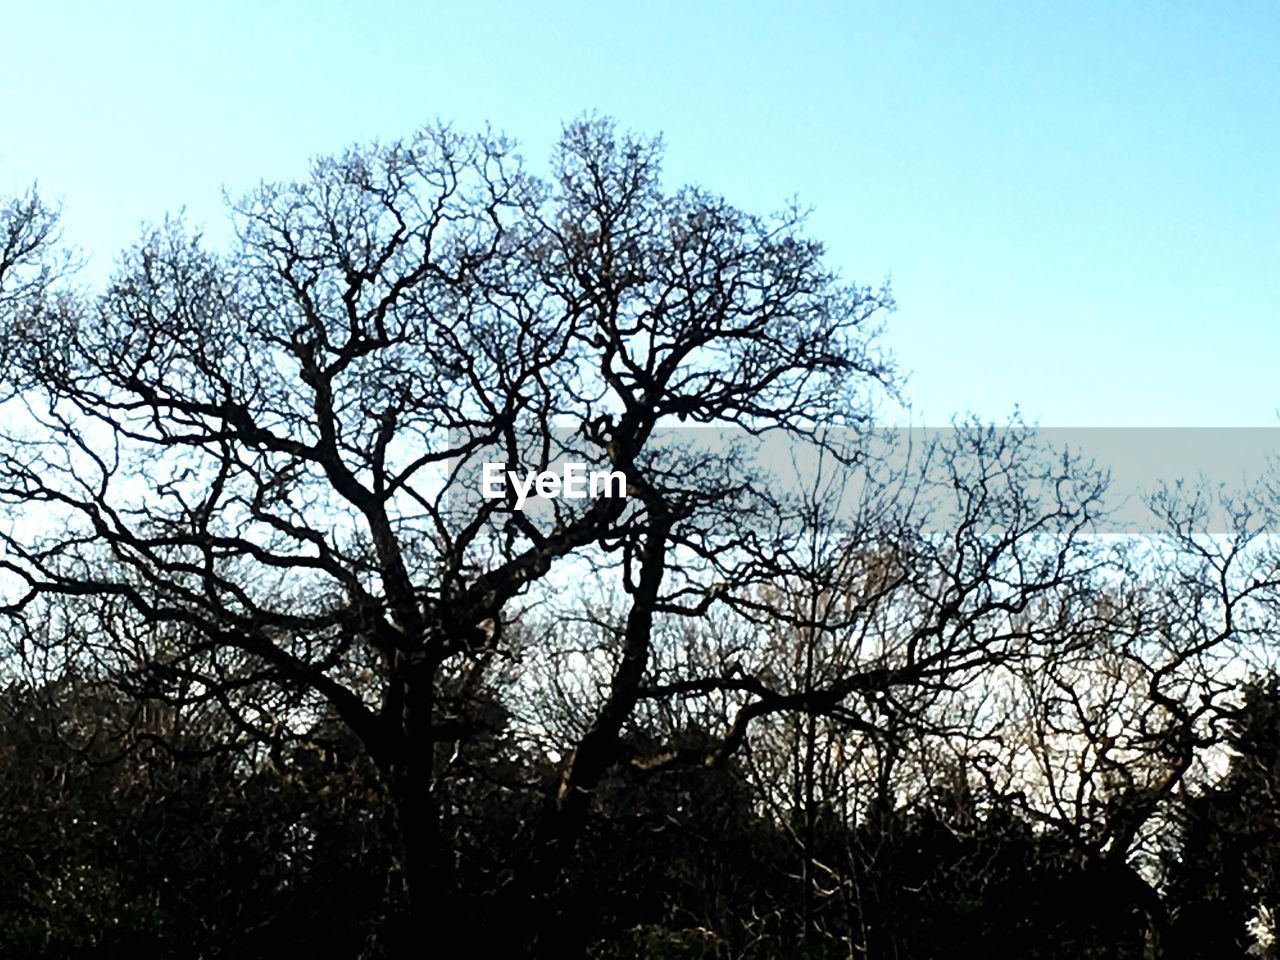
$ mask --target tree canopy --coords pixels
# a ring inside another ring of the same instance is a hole
[[[1245,922],[1271,907],[1266,838],[1229,897],[1185,865],[1245,818],[1270,838],[1265,812],[1224,805],[1266,743],[1225,730],[1272,695],[1224,669],[1269,639],[1276,556],[1243,506],[1233,536],[1208,541],[1193,530],[1195,502],[1163,500],[1167,530],[1155,549],[1091,536],[1107,487],[1097,467],[1038,447],[1032,431],[967,423],[899,471],[876,459],[876,404],[903,386],[878,336],[894,301],[888,289],[845,281],[794,209],[757,217],[700,188],[667,189],[660,176],[661,143],[592,117],[566,125],[546,175],[531,171],[506,138],[439,128],[317,160],[298,182],[264,184],[230,205],[235,239],[215,248],[177,219],[148,229],[100,289],[76,285],[51,212],[33,192],[0,209],[0,332],[5,349],[0,440],[0,564],[8,677],[0,754],[7,841],[22,852],[0,938],[24,956],[88,949],[187,955],[266,955],[305,942],[367,956],[444,952],[460,941],[513,956],[1092,956],[1187,955],[1182,911],[1212,907],[1236,926],[1213,949],[1245,949]],[[624,476],[627,495],[549,500],[527,510],[514,490],[481,496],[482,465],[537,472],[569,461]],[[803,480],[777,485],[778,450],[804,460]],[[1228,747],[1237,754],[1224,781],[1205,772]],[[53,813],[48,837],[23,827],[40,807]]]

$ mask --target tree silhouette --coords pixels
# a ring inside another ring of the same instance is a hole
[[[696,558],[736,590],[769,577],[768,552],[750,550],[761,493],[723,457],[691,466],[647,453],[656,430],[673,420],[815,436],[815,426],[862,419],[868,385],[887,380],[888,366],[870,349],[871,319],[890,304],[886,294],[840,284],[793,213],[765,221],[694,188],[664,195],[658,183],[659,144],[619,134],[610,122],[590,120],[567,126],[547,182],[528,174],[503,138],[431,129],[409,140],[318,160],[304,182],[264,186],[235,206],[238,242],[218,255],[173,222],[148,233],[100,295],[51,299],[32,294],[48,272],[34,259],[49,231],[35,206],[11,210],[4,330],[13,354],[8,393],[23,422],[2,439],[0,496],[19,519],[4,535],[4,571],[13,588],[6,609],[28,643],[69,645],[108,672],[128,675],[138,693],[177,704],[216,701],[246,740],[286,744],[323,703],[355,734],[384,777],[396,805],[413,916],[449,916],[456,864],[444,827],[449,755],[484,722],[459,705],[503,656],[520,597],[568,556],[588,552],[620,571],[628,598],[620,655],[587,729],[566,749],[528,863],[546,877],[581,831],[592,791],[619,754],[619,734],[639,698],[654,626],[678,553]],[[630,497],[563,502],[543,520],[516,510],[513,497],[479,501],[466,466],[491,461],[541,469],[558,453],[624,473]],[[31,627],[47,598],[77,598],[74,614]],[[712,580],[683,577],[682,600],[709,602]]]
[[[1277,564],[1245,514],[1217,545],[1193,534],[1194,512],[1168,501],[1168,536],[1152,554],[1089,538],[1106,485],[1099,471],[1067,455],[1044,456],[1031,430],[966,423],[898,468],[869,432],[877,399],[897,389],[877,336],[890,293],[842,281],[796,210],[756,217],[699,188],[663,188],[660,144],[590,118],[566,126],[545,178],[532,173],[504,137],[439,129],[317,160],[302,181],[263,185],[232,205],[235,239],[216,251],[176,220],[148,230],[101,290],[71,284],[54,214],[32,193],[0,209],[0,505],[0,594],[8,686],[0,735],[0,814],[17,866],[3,878],[5,951],[269,955],[297,947],[412,956],[457,940],[502,956],[890,957],[1199,955],[1236,949],[1275,909],[1267,783],[1272,693],[1252,688],[1237,720],[1232,771],[1215,787],[1205,771],[1235,690],[1222,659],[1270,636]],[[624,477],[626,495],[522,501],[513,487],[484,496],[485,464],[522,476],[569,463]],[[1152,839],[1177,820],[1181,845],[1158,872]],[[1230,934],[1191,936],[1194,916],[1210,917]],[[54,827],[23,829],[44,808]],[[799,480],[777,485],[788,456]]]

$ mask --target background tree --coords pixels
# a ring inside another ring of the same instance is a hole
[[[1280,899],[1280,826],[1277,822],[1277,776],[1280,772],[1280,727],[1280,691],[1275,673],[1253,678],[1243,689],[1243,701],[1232,714],[1227,742],[1231,751],[1229,770],[1221,780],[1197,792],[1187,791],[1174,811],[1178,832],[1165,841],[1173,929],[1171,957],[1221,956],[1226,957],[1266,956],[1275,951],[1274,914]]]
[[[386,941],[385,918],[396,911],[388,886],[390,812],[367,798],[378,793],[375,775],[342,730],[328,722],[311,731],[310,741],[256,756],[226,749],[210,716],[193,725],[178,710],[125,697],[114,687],[69,675],[43,685],[12,683],[0,695],[0,838],[7,862],[0,899],[0,932],[7,957],[87,955],[181,957],[270,957],[288,949],[332,950],[346,956],[381,956],[375,946]]]

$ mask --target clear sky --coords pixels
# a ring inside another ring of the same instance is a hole
[[[1026,418],[1048,426],[1150,425],[1211,426],[1276,425],[1280,393],[1280,7],[1264,2],[737,2],[217,2],[204,4],[0,1],[0,191],[33,180],[63,204],[67,237],[91,253],[90,276],[105,270],[142,223],[182,207],[215,235],[224,220],[220,193],[302,173],[308,158],[364,138],[393,138],[437,117],[471,128],[489,121],[519,139],[534,167],[543,164],[562,122],[590,109],[615,115],[625,126],[666,135],[668,180],[698,182],[748,209],[767,213],[794,195],[815,208],[812,227],[846,277],[874,284],[889,276],[901,308],[890,320],[889,342],[906,372],[915,423],[941,424],[963,410],[1002,420],[1019,404]]]

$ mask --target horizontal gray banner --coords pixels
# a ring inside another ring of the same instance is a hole
[[[1149,534],[1168,530],[1172,517],[1184,532],[1219,534],[1241,529],[1280,530],[1277,475],[1280,427],[1274,428],[1002,428],[962,425],[942,428],[884,428],[819,430],[806,437],[776,432],[757,436],[746,430],[686,427],[662,430],[647,440],[635,471],[642,482],[674,495],[714,497],[718,487],[781,509],[816,506],[836,522],[877,514],[926,530],[945,530],[981,508],[982,519],[994,528],[1002,521],[1088,505],[1088,532],[1100,534]],[[517,446],[480,445],[454,461],[454,489],[465,500],[498,500],[533,517],[580,509],[597,496],[638,495],[612,468],[599,438],[588,439],[580,431],[558,429],[515,433]]]

